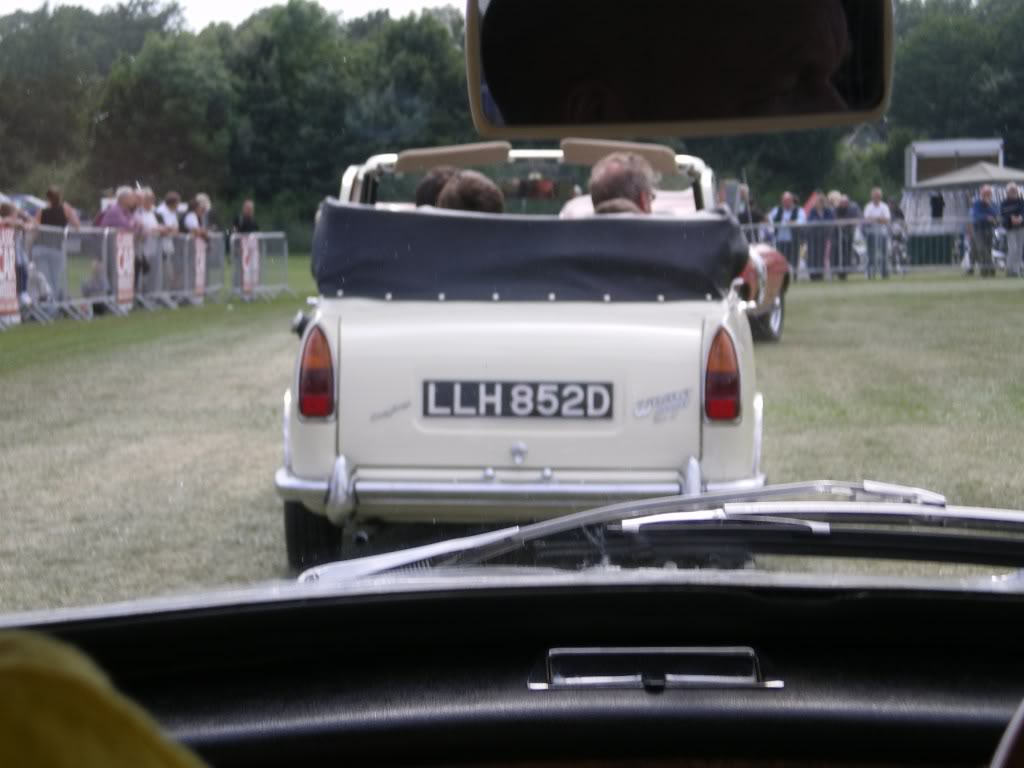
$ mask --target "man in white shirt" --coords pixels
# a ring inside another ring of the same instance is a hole
[[[207,239],[207,232],[203,224],[204,217],[206,213],[206,209],[203,200],[199,196],[190,202],[188,210],[184,217],[183,222],[184,228],[187,233],[193,236]]]
[[[780,205],[771,210],[769,218],[775,229],[775,245],[795,269],[799,258],[800,232],[794,230],[790,224],[806,224],[806,216],[802,208],[796,205],[794,195],[788,191],[783,193]]]
[[[887,245],[887,240],[889,225],[891,221],[891,213],[889,208],[883,200],[881,188],[876,187],[871,190],[871,201],[864,206],[863,213],[863,218],[867,222],[864,228],[867,245],[867,279],[874,279],[877,270],[879,259],[882,278],[888,278]]]

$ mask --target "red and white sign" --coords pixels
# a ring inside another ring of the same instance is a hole
[[[116,273],[117,277],[116,294],[117,303],[126,309],[130,309],[134,300],[134,233],[130,231],[117,231],[116,242]]]
[[[259,243],[256,235],[248,234],[241,237],[242,270],[242,292],[244,296],[252,296],[259,281]]]
[[[194,240],[194,295],[197,297],[203,297],[205,292],[206,272],[207,242],[199,237]]]
[[[17,289],[16,266],[15,231],[12,227],[2,226],[0,230],[0,321],[13,324],[20,322],[20,315]]]

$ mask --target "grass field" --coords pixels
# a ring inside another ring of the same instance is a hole
[[[280,459],[280,397],[288,381],[296,348],[288,321],[312,289],[307,260],[295,258],[290,263],[291,284],[299,297],[254,304],[225,303],[77,323],[24,327],[0,335],[0,510],[0,611],[104,601],[286,576],[279,505],[270,482]],[[978,281],[952,276],[918,276],[878,283],[797,284],[790,294],[785,341],[757,350],[759,384],[766,398],[765,468],[773,481],[829,477],[841,479],[872,478],[932,487],[960,503],[1024,507],[1024,281]]]

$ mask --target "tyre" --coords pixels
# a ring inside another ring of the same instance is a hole
[[[751,318],[751,329],[755,339],[764,341],[777,342],[781,340],[784,326],[785,305],[784,294],[780,294],[775,299],[770,309],[766,314]]]
[[[289,565],[297,571],[336,560],[341,557],[342,529],[334,525],[324,516],[313,513],[297,502],[284,502],[284,516],[285,538]]]

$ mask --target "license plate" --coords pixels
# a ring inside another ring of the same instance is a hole
[[[611,419],[613,415],[613,385],[609,383],[591,383],[479,381],[424,381],[423,386],[423,416],[433,418],[528,418],[551,419],[559,418],[585,420]]]

